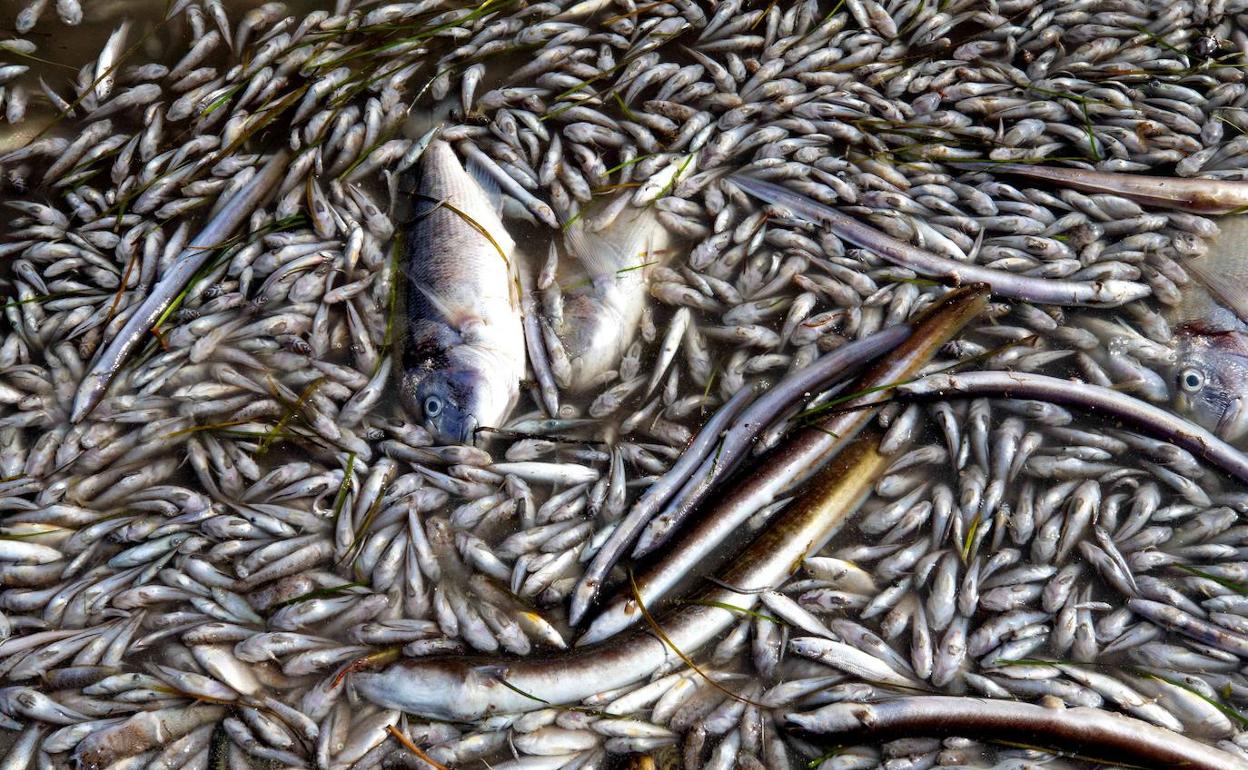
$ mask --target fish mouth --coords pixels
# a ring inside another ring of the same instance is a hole
[[[473,417],[467,417],[461,422],[453,422],[426,420],[425,425],[426,429],[434,436],[439,443],[472,446],[476,446],[478,433],[482,430],[477,419]]]
[[[464,445],[473,446],[477,444],[478,438],[477,434],[481,428],[476,417],[472,416],[468,416],[464,421],[459,438],[460,443]]]
[[[1234,442],[1243,436],[1248,432],[1248,404],[1242,396],[1232,398],[1224,410],[1214,431],[1217,436],[1228,442]]]

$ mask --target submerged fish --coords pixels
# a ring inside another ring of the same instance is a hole
[[[1220,232],[1206,255],[1185,262],[1184,267],[1198,280],[1183,289],[1180,304],[1170,309],[1169,318],[1176,334],[1176,361],[1173,371],[1176,409],[1230,443],[1248,437],[1248,320],[1248,294],[1244,288],[1248,283],[1248,267],[1243,256],[1244,244],[1248,242],[1248,216],[1232,215],[1219,219]]]
[[[437,139],[428,146],[417,166],[418,177],[413,216],[405,238],[404,269],[407,279],[407,335],[404,348],[401,399],[409,414],[422,419],[437,441],[444,443],[473,443],[478,428],[501,425],[516,403],[526,360],[517,284],[512,261],[514,243],[501,222],[502,196],[484,173],[463,166],[448,143]]]
[[[561,348],[552,352],[552,360],[565,364],[555,367],[554,374],[561,388],[581,392],[601,384],[611,373],[636,335],[645,305],[650,278],[654,268],[668,259],[672,238],[652,208],[630,208],[621,213],[609,226],[596,233],[577,223],[567,230],[564,239],[566,249],[572,259],[562,264],[556,284],[547,288],[543,295],[544,321],[548,346]]]

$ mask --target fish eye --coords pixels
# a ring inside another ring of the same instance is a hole
[[[437,397],[431,396],[425,399],[423,406],[423,410],[426,417],[436,417],[442,410],[443,406],[442,401]]]
[[[1205,383],[1205,375],[1198,369],[1189,367],[1181,371],[1179,375],[1179,384],[1182,389],[1190,393],[1194,393],[1202,389]]]

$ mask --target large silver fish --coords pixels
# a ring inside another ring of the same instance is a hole
[[[1248,436],[1248,320],[1248,264],[1243,256],[1248,241],[1248,215],[1229,215],[1218,220],[1220,232],[1206,254],[1182,264],[1198,280],[1183,289],[1181,302],[1170,310],[1169,318],[1177,338],[1174,384],[1175,408],[1230,443],[1238,442]]]
[[[501,222],[502,197],[489,179],[475,168],[465,169],[448,143],[435,139],[419,159],[413,217],[405,239],[404,268],[408,281],[406,310],[407,322],[401,390],[402,404],[413,417],[421,419],[440,443],[474,443],[478,428],[500,426],[515,405],[525,365],[525,349],[517,283],[513,263],[514,243]]]
[[[568,228],[564,240],[569,257],[560,267],[556,285],[547,287],[542,296],[547,345],[561,349],[551,351],[555,377],[561,388],[576,392],[588,390],[602,383],[617,365],[636,335],[648,295],[649,280],[654,268],[668,259],[672,240],[671,233],[659,222],[654,208],[628,208],[603,230],[595,233],[579,222]]]

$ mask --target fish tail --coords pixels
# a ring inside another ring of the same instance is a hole
[[[667,259],[666,249],[668,238],[654,211],[649,208],[636,208],[617,217],[610,227],[601,232],[593,232],[579,223],[568,229],[565,235],[565,243],[570,252],[580,261],[591,278],[595,279],[614,276],[621,277],[633,272],[644,275],[648,268]]]

